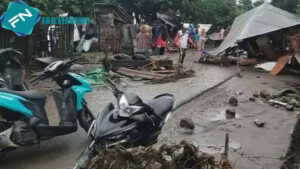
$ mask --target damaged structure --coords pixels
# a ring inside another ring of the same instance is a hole
[[[249,58],[254,58],[257,60],[267,60],[280,61],[284,63],[278,63],[277,68],[279,70],[274,70],[274,74],[277,74],[283,67],[286,63],[290,61],[295,65],[300,65],[293,61],[296,52],[300,43],[298,41],[299,39],[297,35],[300,33],[300,18],[293,14],[275,7],[268,3],[265,3],[260,6],[253,9],[237,17],[234,22],[229,33],[226,37],[222,43],[213,54],[217,56],[230,54],[232,51],[236,51],[238,47],[243,49],[247,51]],[[279,59],[283,57],[288,59]]]
[[[106,52],[119,52],[121,51],[125,53],[132,54],[134,51],[134,45],[136,42],[136,29],[133,23],[133,17],[131,16],[120,6],[115,5],[107,3],[94,3],[94,17],[96,21],[98,36],[98,50]]]

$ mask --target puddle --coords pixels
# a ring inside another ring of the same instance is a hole
[[[233,119],[231,118],[226,117],[226,111],[225,107],[224,109],[219,109],[211,108],[204,112],[204,117],[203,115],[204,120],[213,121],[220,121],[229,119]],[[237,113],[236,112],[235,118],[240,118],[240,115]]]

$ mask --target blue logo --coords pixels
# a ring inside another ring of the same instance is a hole
[[[22,1],[13,1],[15,2],[10,2],[6,12],[1,16],[0,20],[3,28],[10,30],[14,32],[19,36],[24,36],[31,35],[33,29],[35,25],[39,22],[40,18],[40,13],[38,9],[29,6],[25,3]]]

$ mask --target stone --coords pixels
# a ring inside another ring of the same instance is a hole
[[[259,79],[261,77],[259,76],[255,77]]]
[[[237,106],[238,104],[238,99],[235,97],[231,97],[229,100],[229,105],[233,106]]]
[[[168,155],[164,155],[163,158],[165,160],[168,162],[171,162],[172,161],[172,157]]]
[[[284,96],[288,94],[293,94],[296,92],[294,90],[290,89],[284,89],[279,91],[274,94],[276,97],[280,97]]]
[[[254,122],[254,124],[258,127],[264,127],[265,126],[265,122],[258,119],[257,118]]]
[[[251,97],[250,96],[249,101],[255,102],[256,100],[256,98],[255,97]]]
[[[287,103],[292,99],[288,98],[290,97],[284,96],[280,98],[280,101],[286,103]]]
[[[235,152],[240,149],[241,149],[241,144],[239,142],[233,141],[229,143],[229,147]]]
[[[284,108],[288,111],[294,111],[294,106],[292,105],[288,105]]]
[[[264,89],[260,91],[260,97],[264,98],[268,98],[266,97],[270,96],[270,93],[266,90]]]
[[[273,99],[273,97],[272,96],[268,96],[264,99],[268,100],[268,101]]]
[[[188,129],[192,129],[191,130],[195,128],[195,126],[193,120],[189,118],[184,118],[182,119],[181,119],[180,123],[180,127]]]
[[[230,119],[231,118],[235,118],[236,112],[236,110],[234,109],[227,109],[226,112],[226,118]]]
[[[291,99],[288,103],[291,105],[293,105],[295,107],[300,107],[300,102],[299,101],[295,99]]]
[[[253,93],[253,97],[258,98],[259,96],[258,92],[254,92],[256,93]]]

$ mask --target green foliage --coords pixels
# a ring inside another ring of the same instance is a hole
[[[264,1],[266,0],[257,0],[257,1],[253,3],[253,7],[256,7],[261,5],[266,2]]]
[[[297,10],[299,13],[300,7],[300,1],[298,0],[272,0],[272,4],[275,6],[287,11],[294,13],[297,13]]]
[[[240,0],[238,1],[239,3],[240,8],[246,11],[251,10],[253,7],[252,1],[250,0]]]

